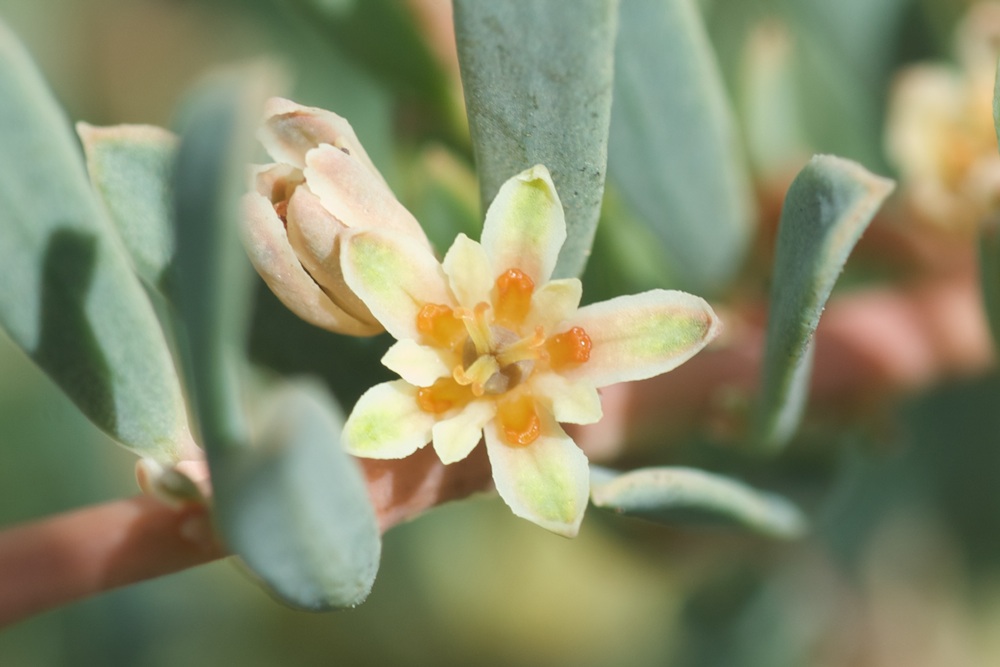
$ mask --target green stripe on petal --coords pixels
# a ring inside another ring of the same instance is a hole
[[[473,309],[479,302],[490,302],[490,294],[497,275],[491,266],[489,258],[480,244],[470,239],[464,234],[459,234],[448,251],[443,261],[443,266],[453,293],[461,306]]]
[[[341,256],[341,269],[346,283],[367,305],[376,319],[397,339],[418,338],[419,333],[416,327],[417,316],[422,307],[429,303],[453,306],[454,302],[441,266],[429,251],[419,243],[405,236],[372,230],[348,233],[342,241]]]
[[[566,238],[566,227],[563,209],[547,169],[541,165],[537,165],[505,181],[486,213],[482,238],[482,245],[491,259],[494,270],[498,274],[511,268],[518,268],[531,277],[537,288],[547,282],[552,273],[560,250]]]
[[[496,415],[496,403],[490,399],[470,403],[455,416],[438,422],[433,426],[433,446],[441,462],[446,465],[460,461],[468,456],[482,438],[484,426]]]
[[[431,432],[435,419],[433,415],[420,409],[416,401],[417,388],[401,380],[376,385],[362,395],[346,422],[343,435],[343,444],[346,451],[355,456],[377,459],[397,459],[406,457],[427,444],[431,438]]]
[[[542,435],[528,446],[514,447],[507,445],[498,432],[494,421],[486,425],[484,433],[495,485],[500,496],[516,515],[555,533],[573,538],[577,533],[587,505],[589,493],[589,465],[585,455],[550,417],[539,415],[544,421]]]
[[[562,374],[573,380],[585,380],[599,387],[622,382],[646,379],[673,369],[697,353],[720,332],[721,324],[709,304],[699,297],[677,291],[653,290],[642,294],[620,297],[585,307],[567,322],[566,327],[578,326],[583,328],[591,339],[592,347],[589,360]]]

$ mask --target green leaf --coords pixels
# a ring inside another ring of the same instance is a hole
[[[741,267],[754,217],[750,183],[731,111],[705,30],[693,0],[623,0],[621,7],[620,29],[615,64],[615,100],[609,152],[609,173],[623,200],[643,223],[655,232],[667,256],[670,272],[677,277],[679,287],[702,294],[720,291]]]
[[[178,140],[173,134],[156,126],[128,125],[97,127],[78,122],[77,129],[86,154],[88,170],[92,184],[102,200],[142,280],[155,289],[160,289],[164,273],[172,258],[175,244],[172,220],[170,184]]]
[[[591,499],[595,506],[665,524],[680,522],[711,523],[739,526],[774,537],[793,538],[802,535],[806,528],[806,520],[798,509],[782,497],[756,490],[738,481],[692,468],[676,467],[647,468],[621,473],[591,465],[592,475]]]
[[[95,424],[128,448],[167,463],[177,461],[192,445],[177,375],[155,313],[89,184],[75,140],[63,114],[28,56],[12,33],[0,23],[0,280],[0,324],[17,344],[39,364]]]
[[[246,186],[246,169],[253,150],[253,128],[260,117],[267,85],[273,80],[269,73],[249,68],[244,71],[227,72],[208,80],[187,99],[180,125],[181,142],[178,150],[173,174],[176,239],[176,257],[168,278],[168,292],[174,296],[180,323],[179,340],[200,437],[212,463],[212,456],[228,448],[246,446],[248,436],[238,377],[244,364],[252,273],[238,237],[239,201]]]
[[[983,296],[985,309],[992,334],[995,342],[1000,350],[1000,219],[994,218],[981,226],[979,240],[981,289]]]
[[[179,314],[181,347],[186,356],[186,369],[211,474],[219,529],[228,547],[282,600],[295,607],[316,611],[359,604],[368,594],[377,569],[380,546],[378,528],[361,473],[338,445],[343,421],[327,396],[312,386],[286,387],[256,403],[245,389],[248,309],[250,301],[249,263],[239,241],[237,225],[253,129],[259,119],[269,72],[250,69],[210,80],[192,95],[185,109],[174,180],[178,251],[169,278]]]
[[[884,200],[895,186],[893,181],[873,175],[858,164],[838,157],[822,155],[814,157],[791,184],[785,199],[777,237],[763,373],[761,401],[755,435],[761,448],[774,450],[784,445],[793,435],[801,418],[807,395],[813,336],[823,309],[851,251]]]
[[[484,209],[507,179],[536,164],[544,164],[551,173],[566,214],[568,237],[555,269],[556,278],[582,274],[594,237],[604,189],[613,77],[613,61],[617,0],[584,0],[560,2],[458,0],[454,3],[456,37],[470,126]]]
[[[343,422],[335,405],[320,385],[300,381],[273,391],[262,401],[252,451],[228,450],[215,460],[212,471],[219,524],[227,545],[285,602],[295,607],[313,611],[350,607],[365,601],[378,569],[381,545],[374,510],[368,499],[364,478],[356,462],[341,450],[339,443]]]

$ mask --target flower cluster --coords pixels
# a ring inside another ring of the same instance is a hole
[[[700,350],[720,330],[717,318],[705,300],[682,292],[657,290],[579,308],[582,288],[578,279],[551,279],[566,233],[563,210],[548,171],[541,164],[516,175],[504,184],[487,212],[480,244],[461,234],[439,263],[421,234],[404,229],[398,201],[358,201],[356,190],[326,185],[353,176],[341,174],[331,160],[321,172],[316,157],[341,151],[313,141],[323,133],[284,127],[283,136],[309,136],[302,181],[283,167],[268,167],[265,185],[276,182],[272,173],[292,174],[268,202],[275,243],[281,239],[273,219],[286,219],[290,245],[295,227],[325,224],[336,218],[336,254],[325,257],[324,271],[337,276],[337,285],[366,308],[365,313],[397,339],[381,361],[402,378],[374,386],[362,396],[346,422],[342,443],[352,455],[371,458],[404,458],[430,442],[443,464],[461,461],[484,439],[498,493],[516,514],[567,537],[577,533],[589,496],[589,462],[559,423],[589,424],[601,419],[600,386],[652,377],[675,367]],[[308,210],[320,219],[305,221],[294,206],[304,184],[312,194],[320,182],[330,198]],[[347,223],[337,211],[367,211]],[[295,249],[305,268],[313,272],[300,247]],[[351,156],[364,154],[354,145]],[[330,294],[329,286],[315,279]]]

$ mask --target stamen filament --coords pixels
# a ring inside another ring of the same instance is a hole
[[[543,328],[538,326],[532,336],[523,338],[504,349],[497,355],[497,359],[501,368],[522,361],[535,361],[539,356],[539,350],[545,343],[545,337]]]
[[[475,346],[478,355],[487,355],[493,347],[493,339],[490,329],[490,324],[487,320],[486,315],[490,308],[489,304],[485,302],[479,302],[471,312],[468,308],[456,309],[456,315],[462,319],[470,338]]]

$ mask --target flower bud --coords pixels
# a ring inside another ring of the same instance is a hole
[[[310,323],[335,332],[363,336],[381,333],[382,327],[344,281],[340,266],[340,239],[348,229],[377,228],[404,235],[429,248],[429,244],[418,222],[396,199],[362,147],[348,122],[330,111],[301,106],[282,98],[271,98],[265,108],[265,118],[257,136],[275,163],[255,167],[250,191],[243,199],[243,237],[251,262],[276,296],[293,312]]]

